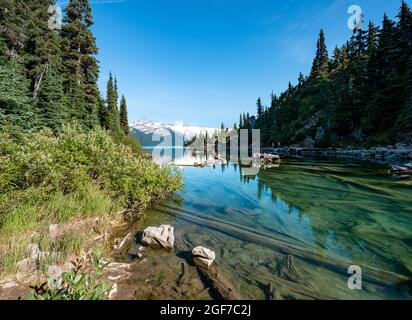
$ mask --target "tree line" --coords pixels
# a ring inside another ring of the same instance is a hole
[[[261,129],[262,145],[271,146],[299,144],[308,139],[319,147],[354,145],[372,146],[400,142],[412,142],[412,12],[406,1],[402,1],[399,13],[395,22],[385,14],[380,27],[369,21],[367,28],[356,28],[351,38],[342,46],[334,48],[332,56],[328,53],[324,31],[320,30],[315,57],[309,76],[300,73],[296,86],[289,82],[288,88],[278,96],[272,93],[270,107],[264,106],[260,97],[257,102],[257,115],[252,117],[247,114],[241,114],[239,122],[240,129],[255,128]]]
[[[57,133],[66,122],[75,121],[85,128],[100,126],[117,134],[129,133],[126,98],[122,95],[119,106],[118,84],[111,74],[107,86],[107,97],[102,97],[97,84],[99,76],[99,63],[96,57],[99,51],[92,30],[93,22],[92,11],[88,0],[70,0],[65,9],[61,28],[57,29],[50,28],[51,15],[48,9],[55,4],[55,0],[1,0],[0,15],[0,127],[12,125],[26,131],[36,131],[43,128],[50,128]]]

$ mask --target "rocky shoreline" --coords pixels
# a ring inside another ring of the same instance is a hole
[[[365,161],[369,161],[385,165],[404,165],[404,164],[412,161],[412,145],[398,144],[393,146],[378,147],[369,149],[347,148],[316,148],[294,147],[271,148],[265,147],[260,148],[262,153],[273,154],[279,155],[283,158],[292,157],[296,157],[300,158],[309,157],[330,158],[337,159],[352,159]]]

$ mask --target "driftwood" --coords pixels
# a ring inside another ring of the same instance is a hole
[[[215,262],[212,267],[208,270],[198,267],[197,268],[198,272],[203,279],[219,299],[226,300],[241,300],[241,295],[237,292],[226,278],[219,272],[218,267]],[[191,245],[179,239],[175,239],[175,244],[179,249],[187,252],[191,252]],[[186,264],[182,262],[182,274],[179,279],[179,282],[182,282],[186,272]]]
[[[303,278],[301,274],[296,267],[294,263],[293,256],[289,255],[285,258],[279,269],[279,276],[293,282],[301,282]]]
[[[219,274],[218,268],[215,263],[210,270],[208,270],[202,268],[198,268],[198,272],[206,279],[211,288],[214,292],[218,294],[219,298],[223,300],[241,300],[241,295],[237,292],[226,278],[220,273]]]
[[[230,222],[197,213],[193,213],[186,210],[178,209],[169,206],[165,206],[164,212],[174,215],[184,220],[213,229],[244,241],[246,241],[270,248],[281,253],[288,255],[292,255],[305,261],[311,264],[321,265],[341,275],[347,276],[348,268],[352,263],[337,256],[321,256],[315,252],[312,248],[308,246],[304,247],[289,243],[283,238],[265,234],[253,229],[247,227],[234,224]],[[392,288],[410,280],[407,276],[365,265],[362,265],[363,275],[363,281],[373,284]]]

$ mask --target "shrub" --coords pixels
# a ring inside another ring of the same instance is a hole
[[[4,132],[0,134],[0,190],[2,194],[18,190],[27,190],[31,188],[42,188],[47,192],[58,192],[71,193],[80,189],[91,182],[107,192],[124,207],[144,209],[154,200],[162,197],[182,187],[180,174],[172,172],[170,168],[162,168],[143,157],[137,156],[129,146],[117,143],[106,131],[99,129],[87,132],[82,131],[78,125],[69,125],[63,129],[59,136],[55,136],[51,131],[46,130],[39,133],[29,134],[10,132]]]

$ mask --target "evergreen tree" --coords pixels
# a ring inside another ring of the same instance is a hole
[[[126,100],[124,96],[124,94],[121,99],[120,110],[120,124],[121,128],[125,135],[128,135],[129,133],[129,127],[128,114]]]
[[[98,63],[96,59],[97,49],[95,37],[90,29],[93,24],[90,5],[88,0],[71,0],[65,9],[66,15],[63,21],[64,23],[61,33],[63,40],[63,53],[65,72],[65,81],[64,85],[68,98],[68,102],[71,108],[71,117],[78,120],[88,127],[92,127],[98,123],[99,93],[97,83],[99,72]]]
[[[111,131],[114,133],[120,133],[121,131],[120,120],[117,103],[117,96],[115,84],[112,74],[113,73],[110,73],[109,78],[107,85],[107,96],[106,100],[107,106],[107,123],[106,127]]]
[[[263,111],[263,107],[262,102],[260,97],[259,97],[256,104],[257,106],[257,127],[260,128],[260,124],[262,120]]]
[[[0,66],[0,126],[6,125],[10,124],[19,127],[24,130],[35,130],[37,125],[37,116],[29,95],[28,84],[23,74],[24,67],[14,59],[1,65]]]
[[[316,78],[316,77],[325,76],[329,71],[329,60],[327,48],[325,40],[325,35],[323,30],[321,30],[319,36],[319,38],[317,44],[317,49],[315,59],[314,59],[312,68],[311,75]]]
[[[67,116],[65,108],[65,104],[63,88],[63,80],[57,65],[52,63],[48,66],[42,82],[42,86],[39,90],[37,103],[39,116],[39,127],[50,128],[55,131],[61,130],[62,125],[67,121]]]

